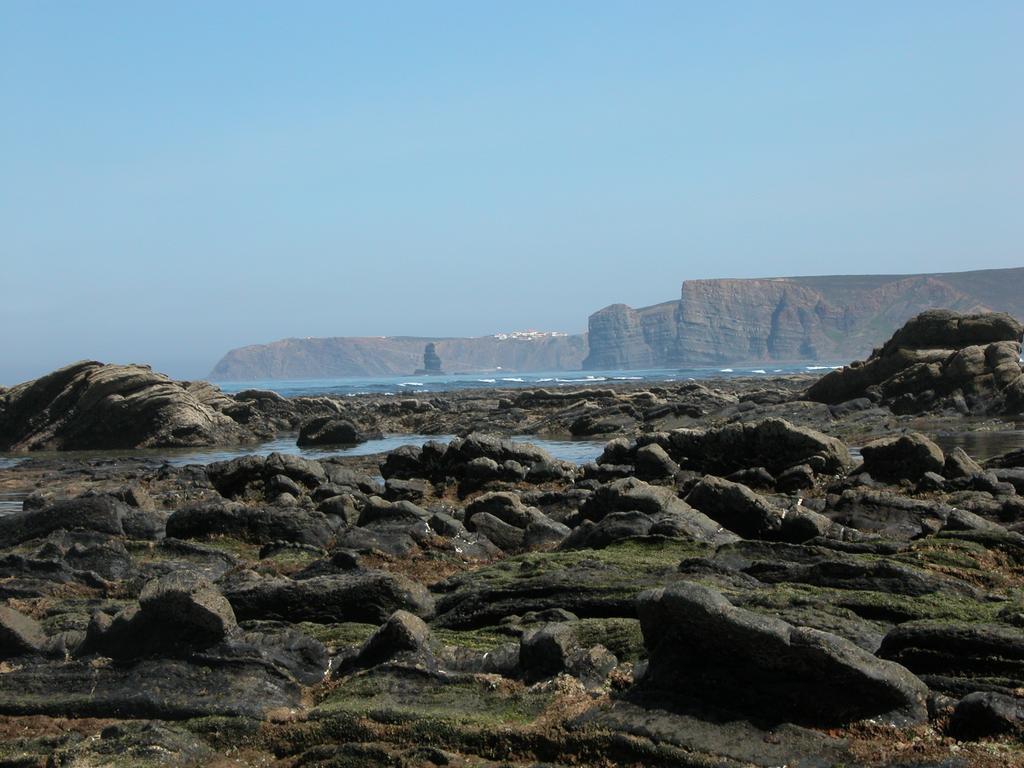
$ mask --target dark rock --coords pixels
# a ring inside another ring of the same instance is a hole
[[[1020,412],[1024,383],[1019,359],[1022,326],[1009,315],[998,313],[963,315],[947,310],[929,310],[911,319],[865,361],[859,361],[824,376],[807,390],[806,397],[817,402],[838,403],[859,397],[872,396],[898,413],[917,413],[945,409],[977,415]]]
[[[129,512],[127,505],[111,496],[98,495],[60,501],[42,508],[0,516],[0,547],[11,547],[32,539],[45,537],[52,532],[60,529],[93,531],[114,536],[124,536],[123,520]]]
[[[380,467],[382,476],[386,479],[396,478],[403,479],[409,479],[427,476],[427,471],[421,462],[422,450],[419,446],[405,445],[389,452]]]
[[[525,531],[521,528],[516,527],[507,523],[487,512],[479,512],[467,524],[469,530],[478,532],[506,552],[513,553],[523,550]]]
[[[976,462],[960,447],[955,447],[946,455],[944,467],[942,473],[947,479],[953,479],[972,476],[983,473],[982,467]]]
[[[47,640],[46,635],[41,626],[37,621],[9,607],[0,605],[0,659],[6,659],[21,655],[39,652],[44,646]]]
[[[728,475],[725,479],[736,483],[740,483],[754,489],[765,489],[769,490],[775,488],[775,478],[763,467],[756,467],[752,468],[739,470]]]
[[[579,549],[601,549],[621,539],[649,535],[655,522],[650,515],[636,511],[610,512],[597,523],[588,520],[577,526],[559,547],[564,550]]]
[[[298,446],[335,445],[350,445],[364,442],[370,438],[349,420],[328,416],[312,420],[302,425],[297,440]]]
[[[406,480],[395,478],[389,478],[385,484],[385,494],[388,499],[394,501],[402,500],[419,503],[432,494],[432,485],[425,480],[420,479]]]
[[[282,578],[256,579],[226,586],[224,592],[239,619],[265,619],[294,622],[307,621],[319,623],[358,622],[383,623],[395,610],[403,609],[422,617],[429,617],[434,611],[434,600],[423,586],[402,576],[376,571],[358,571],[296,580]]]
[[[683,583],[646,592],[639,597],[637,607],[650,660],[642,685],[647,690],[707,703],[728,712],[740,712],[766,722],[797,722],[824,726],[842,724],[869,717],[898,722],[920,722],[926,719],[926,686],[905,668],[876,657],[840,637],[735,608],[715,590],[692,583]]]
[[[599,521],[608,514],[619,511],[637,511],[652,516],[660,514],[671,514],[678,520],[680,529],[695,540],[722,543],[735,540],[735,535],[723,530],[719,524],[701,512],[695,510],[669,489],[650,485],[634,478],[625,478],[599,487],[581,509],[582,516],[587,519]]]
[[[996,485],[999,484],[1007,484],[1012,485],[1015,493],[1024,494],[1024,468],[999,468],[986,472],[981,473],[977,476],[984,477],[990,477],[998,483],[990,486],[994,495],[1014,495],[1006,493],[1005,485]]]
[[[569,424],[569,431],[575,437],[592,437],[632,431],[638,424],[637,418],[632,413],[624,412],[617,407],[601,411],[597,413],[589,413],[581,416]]]
[[[577,648],[571,651],[565,661],[566,672],[581,681],[588,690],[597,690],[601,688],[618,665],[618,658],[602,645],[596,645],[587,649]]]
[[[0,417],[0,450],[56,450],[194,446],[236,444],[257,439],[253,429],[237,422],[222,411],[234,402],[208,383],[176,382],[141,365],[107,365],[92,361],[82,361],[4,391]]]
[[[122,517],[122,527],[125,535],[128,539],[154,541],[164,538],[166,531],[166,522],[170,514],[164,510],[148,509],[141,509],[133,507],[129,507]]]
[[[398,610],[391,615],[364,643],[350,666],[358,668],[371,667],[396,658],[412,658],[431,667],[435,664],[430,646],[431,637],[429,629],[420,617],[403,610]]]
[[[898,662],[917,674],[932,688],[954,696],[960,696],[973,691],[995,691],[1010,694],[1024,677],[1024,632],[1020,628],[999,624],[968,624],[953,622],[916,622],[897,626],[886,635],[879,650],[879,656]]]
[[[97,738],[76,740],[55,749],[49,758],[50,764],[56,766],[81,765],[108,765],[119,760],[129,764],[140,765],[150,764],[154,757],[161,763],[177,765],[207,765],[216,760],[218,754],[210,745],[185,728],[167,723],[148,721],[127,721],[104,727]]]
[[[985,462],[985,467],[989,469],[1006,468],[1024,468],[1024,448],[1018,448],[990,459]]]
[[[807,464],[817,473],[836,474],[844,471],[852,464],[848,449],[841,441],[811,429],[795,426],[782,419],[767,419],[753,423],[737,423],[705,429],[681,429],[669,433],[670,444],[667,449],[672,458],[683,468],[719,475],[726,475],[739,470],[763,466],[769,472],[775,474],[796,465]]]
[[[258,554],[260,559],[267,559],[283,553],[308,553],[320,556],[327,554],[323,548],[301,543],[282,541],[275,541],[262,545]]]
[[[551,623],[537,629],[527,631],[521,638],[519,656],[520,667],[527,681],[534,681],[551,677],[565,671],[568,656],[578,645],[574,634],[570,625],[563,623]]]
[[[309,488],[314,488],[328,480],[327,472],[319,461],[308,459],[297,455],[274,452],[266,457],[264,472],[264,476],[284,475]]]
[[[950,513],[950,508],[936,502],[913,499],[891,493],[869,490],[846,490],[831,504],[826,513],[832,520],[845,526],[864,532],[881,534],[894,539],[912,539],[940,531]]]
[[[958,739],[975,739],[996,736],[1021,730],[1024,723],[1024,703],[1018,698],[991,692],[976,692],[967,695],[956,704],[949,723],[949,732]]]
[[[830,412],[834,418],[839,419],[851,414],[871,409],[875,404],[870,397],[859,397],[840,403],[833,404],[829,408]]]
[[[317,510],[328,517],[329,523],[332,518],[340,525],[347,527],[357,524],[361,512],[356,500],[352,495],[347,493],[338,495],[325,499],[318,505]]]
[[[377,497],[370,497],[360,513],[358,525],[365,527],[378,523],[399,523],[412,524],[428,520],[431,516],[426,510],[408,501],[389,502]]]
[[[261,483],[265,475],[266,461],[265,457],[254,455],[247,455],[225,461],[213,462],[206,466],[206,475],[212,486],[223,496],[230,498],[243,494],[247,488],[257,483]]]
[[[556,461],[545,451],[533,445],[479,433],[473,433],[464,438],[456,438],[447,445],[431,441],[420,448],[413,446],[403,447],[390,453],[381,466],[381,474],[388,479],[394,477],[402,479],[424,478],[439,484],[447,478],[466,479],[475,483],[496,479],[517,480],[526,477],[531,483],[569,476],[572,465]]]
[[[925,436],[918,433],[912,433],[904,435],[882,438],[865,445],[861,450],[865,469],[873,478],[892,481],[907,479],[917,482],[927,472],[942,473],[945,463],[945,457],[941,449]]]
[[[135,561],[120,541],[113,540],[99,544],[84,545],[80,543],[74,543],[62,553],[62,560],[77,571],[92,571],[109,580],[124,580],[134,573]]]
[[[366,474],[358,472],[348,467],[335,463],[335,459],[327,458],[318,462],[327,476],[328,484],[341,487],[341,491],[325,494],[325,497],[349,490],[356,490],[369,495],[379,495],[382,489],[380,484],[377,480]]]
[[[39,714],[53,717],[154,718],[173,720],[219,715],[262,719],[270,709],[298,707],[302,692],[300,686],[286,674],[262,662],[241,662],[209,657],[188,660],[164,659],[143,660],[132,664],[97,666],[86,661],[55,664],[26,665],[0,675],[0,714],[22,716]]]
[[[784,512],[745,486],[712,476],[707,476],[692,489],[686,499],[688,503],[729,530],[745,538],[777,538],[782,527]]]
[[[800,464],[783,471],[777,477],[775,486],[778,491],[782,493],[792,493],[813,488],[815,483],[815,478],[813,470],[808,464]]]
[[[530,522],[524,530],[523,541],[523,548],[528,551],[544,550],[554,548],[561,544],[572,531],[568,526],[544,516]]]
[[[652,443],[637,449],[634,462],[636,467],[638,478],[650,480],[672,477],[679,471],[679,467],[662,447],[656,443]]]
[[[215,534],[229,535],[245,541],[262,544],[280,540],[302,543],[324,548],[335,535],[324,513],[307,510],[270,507],[252,507],[234,502],[207,502],[175,510],[167,521],[167,535],[180,539],[200,538]]]
[[[287,493],[297,498],[303,494],[303,489],[293,480],[288,476],[279,474],[273,476],[269,479],[267,484],[268,496]]]
[[[114,658],[125,659],[153,656],[181,657],[217,644],[235,629],[236,621],[231,606],[221,593],[202,577],[184,572],[174,572],[147,583],[140,596],[138,606],[131,606],[112,618],[102,613],[94,615],[80,652],[84,654],[97,653]]]
[[[945,478],[938,473],[929,471],[923,474],[917,484],[917,490],[922,493],[942,491],[945,487]]]
[[[143,486],[135,483],[125,486],[112,495],[132,507],[143,510],[154,510],[156,506],[154,501]]]
[[[870,591],[888,594],[919,596],[940,592],[972,596],[973,591],[967,584],[951,578],[937,575],[892,561],[866,561],[843,559],[834,555],[823,555],[806,562],[782,562],[760,561],[743,570],[764,583],[800,583],[836,589],[846,589]]]

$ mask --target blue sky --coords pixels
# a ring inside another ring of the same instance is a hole
[[[9,2],[0,4],[0,257],[2,272],[0,384],[10,384],[80,358],[145,362],[179,377],[203,376],[227,348],[292,336],[367,335],[477,335],[524,328],[583,331],[588,313],[617,301],[639,306],[675,298],[683,279],[803,274],[921,272],[1020,265],[1024,228],[1024,46],[1024,4],[1017,2],[511,2]]]

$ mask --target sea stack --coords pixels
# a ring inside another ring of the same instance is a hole
[[[441,360],[436,351],[435,343],[431,342],[426,344],[424,352],[424,368],[416,370],[414,375],[442,375],[443,373]]]

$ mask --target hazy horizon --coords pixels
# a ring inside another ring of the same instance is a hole
[[[481,336],[511,330],[585,331],[587,315],[613,302],[643,306],[676,299],[683,280],[798,275],[932,273],[1020,266],[1024,218],[1021,81],[1023,4],[868,3],[847,7],[805,2],[718,7],[670,2],[484,5],[465,3],[363,5],[310,2],[299,6],[184,2],[165,7],[109,2],[8,4],[0,8],[0,168],[0,253],[5,287],[0,385],[17,383],[79,359],[146,363],[177,378],[202,378],[228,349],[298,336]]]

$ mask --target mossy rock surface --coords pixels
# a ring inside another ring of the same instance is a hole
[[[466,629],[498,624],[504,617],[555,608],[563,608],[583,618],[635,617],[634,599],[642,590],[684,578],[677,570],[682,559],[709,555],[712,551],[709,546],[689,541],[652,537],[648,539],[629,539],[600,550],[535,553],[514,557],[450,579],[435,586],[433,590],[438,597],[436,626],[455,629]]]
[[[377,625],[355,622],[349,622],[329,624],[322,624],[311,622],[302,622],[295,625],[297,629],[322,643],[327,647],[336,651],[346,647],[358,647],[370,637],[377,629]]]
[[[551,695],[527,689],[520,684],[487,676],[432,674],[424,671],[398,667],[379,667],[345,678],[311,713],[312,718],[321,718],[340,713],[363,716],[382,723],[403,723],[419,720],[439,721],[490,727],[520,726],[535,720],[552,701]]]

